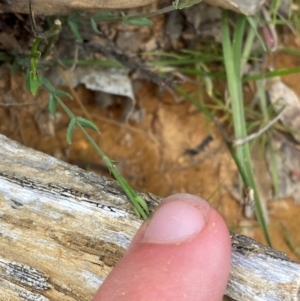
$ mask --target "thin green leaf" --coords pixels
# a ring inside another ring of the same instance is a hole
[[[102,33],[98,30],[98,26],[96,21],[92,18],[90,19],[91,25],[92,28],[95,33],[99,34]]]
[[[56,90],[56,88],[52,85],[50,81],[44,77],[40,76],[39,79],[40,77],[40,81],[41,83],[50,93],[55,94]]]
[[[142,217],[140,213],[136,207],[134,205],[133,208],[135,212],[135,213],[139,219],[140,218]]]
[[[91,18],[96,22],[98,22],[110,20],[115,18],[114,14],[109,12],[101,12],[96,14]]]
[[[71,99],[73,99],[72,96],[68,93],[64,91],[60,90],[56,90],[55,93],[58,97],[67,97]]]
[[[141,196],[138,196],[137,195],[136,200],[138,203],[143,209],[146,213],[148,215],[149,215],[149,211],[148,206],[146,202]]]
[[[29,81],[30,93],[31,91],[32,95],[36,95],[37,92],[41,84],[40,81],[38,74],[35,72],[31,71],[29,77]]]
[[[67,139],[68,144],[71,144],[72,142],[72,136],[76,126],[76,118],[72,118],[68,126],[66,139]]]
[[[224,60],[227,75],[228,87],[233,113],[233,121],[236,138],[246,137],[247,136],[243,98],[240,62],[242,41],[244,32],[245,21],[244,16],[239,16],[238,19],[234,34],[233,43],[231,43],[229,27],[229,18],[228,11],[223,11],[222,22],[222,40]],[[267,226],[262,205],[257,188],[256,180],[254,176],[249,144],[245,142],[245,144],[237,147],[236,154],[233,150],[230,150],[232,156],[236,162],[241,176],[242,177],[246,187],[251,187],[254,191],[256,215],[267,242],[271,246],[271,240],[269,235]],[[227,142],[229,149],[232,147]]]
[[[254,31],[262,47],[265,52],[267,51],[265,44],[262,38],[257,30],[257,27],[256,22],[252,16],[246,16],[246,18],[248,22]]]
[[[174,0],[176,1],[172,2],[172,6],[176,9],[178,9],[178,7],[180,0]]]
[[[298,73],[300,73],[300,68],[298,67],[294,68],[286,69],[285,68],[277,69],[273,71],[269,71],[264,73],[261,73],[249,76],[244,77],[244,82],[250,81],[253,80],[269,78],[279,76],[283,76]]]
[[[79,30],[79,25],[78,23],[73,21],[74,20],[68,20],[68,24],[77,41],[81,43],[83,42],[83,38],[82,38],[80,33]]]
[[[56,100],[51,92],[49,95],[48,108],[51,115],[55,117],[56,113]]]
[[[206,106],[199,102],[194,98],[193,98],[191,94],[187,93],[181,86],[177,85],[175,85],[175,89],[183,96],[192,103],[201,111],[208,117],[211,118],[213,117],[213,113],[212,113],[208,110]]]
[[[27,68],[26,73],[25,82],[26,88],[29,92],[30,90],[30,70],[28,69]]]
[[[213,82],[210,76],[204,75],[203,78],[205,84],[206,92],[212,99],[213,96]],[[200,67],[204,70],[204,72],[210,73],[209,72],[209,68],[204,64],[199,62]]]
[[[270,161],[269,166],[270,173],[274,190],[274,194],[277,199],[280,195],[280,173],[278,169],[278,163],[276,159],[276,153],[274,147],[274,142],[272,139],[270,134],[268,132],[267,134],[268,142],[269,158]]]
[[[93,122],[82,117],[76,117],[76,120],[81,126],[89,128],[95,130],[96,132],[100,133],[97,127]]]
[[[142,17],[142,18],[133,19],[129,19],[129,20],[125,18],[123,20],[124,23],[128,25],[137,26],[151,26],[153,23],[150,19]]]

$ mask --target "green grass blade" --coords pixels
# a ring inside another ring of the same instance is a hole
[[[239,16],[235,29],[233,44],[231,45],[228,12],[224,10],[222,18],[222,41],[224,60],[226,70],[230,100],[232,105],[235,136],[236,139],[243,138],[247,136],[244,107],[242,91],[241,70],[241,49],[246,19],[244,16]],[[256,207],[256,215],[267,242],[271,247],[271,241],[264,216],[264,214],[257,187],[253,171],[252,162],[250,152],[249,144],[246,143],[237,147],[235,156],[235,150],[231,148],[231,152],[236,161],[240,173],[247,188],[250,187],[254,190],[254,194]]]
[[[74,118],[73,117],[70,121],[70,122],[67,129],[66,140],[67,140],[68,144],[72,144],[72,138],[76,125],[76,119]]]

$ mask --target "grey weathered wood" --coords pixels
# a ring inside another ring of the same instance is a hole
[[[203,1],[211,5],[218,6],[223,8],[228,9],[247,15],[252,15],[256,13],[266,1],[267,0],[205,0]]]
[[[56,301],[81,301],[90,300],[97,289],[111,269],[121,257],[141,222],[135,215],[126,197],[116,182],[70,165],[44,154],[25,147],[0,135],[0,297],[1,301],[29,300]],[[281,253],[260,244],[249,238],[231,233],[233,250],[231,274],[227,289],[227,300],[299,300],[300,278],[300,265],[289,260]],[[159,202],[159,198],[155,201],[146,195],[152,212]]]
[[[33,9],[36,15],[37,14],[56,15],[69,14],[74,11],[82,10],[83,11],[105,9],[118,9],[131,8],[143,6],[160,1],[158,0],[91,0],[85,1],[63,0],[54,0],[50,1],[38,0],[32,0],[33,4]],[[212,5],[218,6],[245,14],[250,15],[254,14],[263,4],[267,0],[202,0]],[[28,2],[30,0],[3,0],[0,4],[0,11],[5,12],[25,13],[29,13]],[[170,0],[170,6],[173,1]]]

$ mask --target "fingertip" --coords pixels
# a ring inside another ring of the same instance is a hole
[[[220,301],[226,288],[230,268],[231,254],[231,242],[229,232],[223,219],[215,209],[211,207],[202,199],[195,196],[184,194],[177,194],[165,199],[152,218],[143,225],[136,235],[128,251],[105,281],[93,300],[110,301],[126,301],[133,300],[138,301],[147,300],[174,301],[178,300],[195,301],[203,300]]]

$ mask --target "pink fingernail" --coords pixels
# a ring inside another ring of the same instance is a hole
[[[204,227],[205,227],[207,214],[209,209],[208,203],[202,199],[193,195],[185,194],[176,194],[165,199],[163,204],[157,210],[150,220],[142,240],[147,242],[160,243],[174,243],[183,241],[201,232]]]

